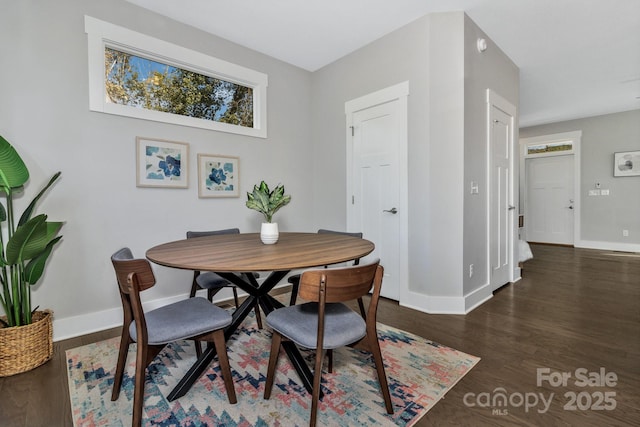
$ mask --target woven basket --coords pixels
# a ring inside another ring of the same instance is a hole
[[[43,364],[51,359],[53,353],[52,324],[52,311],[47,310],[43,311],[36,311],[33,315],[31,324],[17,327],[0,328],[0,377],[6,377],[31,370]],[[2,319],[6,321],[6,317],[2,315]]]

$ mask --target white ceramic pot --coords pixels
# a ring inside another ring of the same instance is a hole
[[[275,244],[278,240],[279,236],[278,225],[277,223],[262,223],[261,232],[260,234],[261,240],[264,244]]]

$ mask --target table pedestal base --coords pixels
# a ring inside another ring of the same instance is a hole
[[[243,303],[234,311],[232,323],[225,328],[225,339],[228,340],[235,332],[245,319],[258,304],[266,315],[277,308],[284,307],[281,303],[268,294],[290,271],[275,271],[268,276],[262,285],[258,284],[252,274],[243,274],[244,279],[234,274],[228,273],[216,273],[237,285],[249,294]],[[216,351],[214,345],[207,345],[206,349],[167,397],[170,402],[185,395],[198,378],[206,371],[216,355]],[[293,342],[283,342],[282,345],[293,366],[306,389],[311,393],[312,391],[313,375],[298,349]]]

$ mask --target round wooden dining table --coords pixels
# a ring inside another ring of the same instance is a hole
[[[266,314],[284,305],[268,294],[292,270],[309,268],[340,263],[364,257],[374,250],[374,244],[368,240],[345,235],[329,233],[304,233],[282,232],[276,244],[262,244],[259,233],[237,234],[226,234],[184,239],[158,245],[148,250],[145,255],[150,261],[163,266],[189,270],[212,271],[235,284],[249,294],[244,302],[234,311],[232,323],[225,329],[225,338],[229,338],[253,309],[258,304]],[[167,397],[171,401],[184,395],[207,368],[216,355],[215,346],[209,346]],[[305,387],[311,392],[313,375],[294,343],[286,342],[283,346],[293,366],[298,373]],[[271,272],[260,284],[251,272]]]

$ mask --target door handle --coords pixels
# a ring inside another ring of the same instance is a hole
[[[508,210],[514,210],[515,208],[515,206],[513,206],[509,205]]]
[[[383,212],[388,212],[394,214],[396,214],[398,212],[396,208],[394,207],[389,210],[383,210]]]

